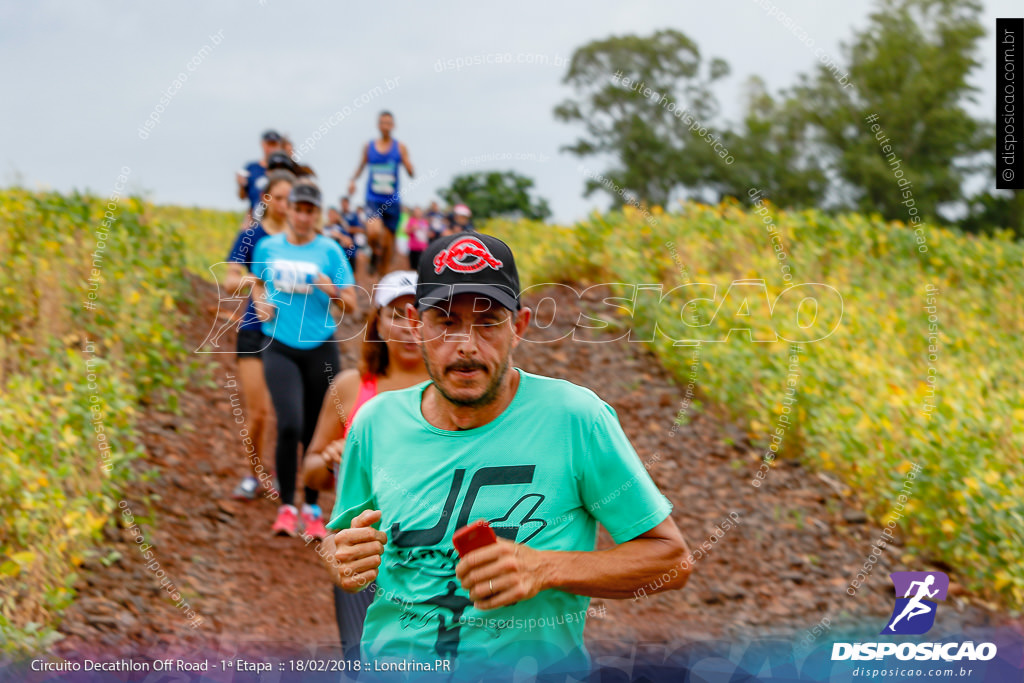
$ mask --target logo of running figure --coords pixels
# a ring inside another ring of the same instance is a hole
[[[890,574],[895,588],[896,598],[891,618],[881,634],[921,635],[925,633],[933,626],[937,609],[937,601],[945,600],[949,584],[948,576],[944,572],[933,571],[929,572],[894,572]]]
[[[477,272],[488,266],[498,271],[504,263],[496,258],[480,240],[474,237],[466,237],[457,240],[436,255],[433,262],[435,273],[440,274],[446,267],[456,272],[465,273]]]

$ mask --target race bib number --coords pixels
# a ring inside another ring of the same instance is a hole
[[[396,172],[390,164],[384,165],[375,165],[371,166],[371,188],[374,193],[382,195],[391,195],[395,193],[397,179]]]
[[[308,293],[312,291],[312,284],[319,273],[319,269],[315,264],[303,261],[276,260],[271,263],[274,285],[277,290],[283,293]]]

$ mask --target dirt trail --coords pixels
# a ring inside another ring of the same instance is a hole
[[[593,601],[600,614],[588,622],[587,643],[594,653],[615,653],[636,643],[676,643],[733,636],[802,633],[827,617],[833,629],[862,620],[877,631],[893,604],[888,572],[906,568],[898,562],[898,548],[889,547],[855,598],[844,592],[882,531],[867,522],[852,500],[838,495],[835,485],[792,462],[780,461],[759,490],[749,484],[762,458],[734,426],[693,410],[680,388],[644,346],[575,327],[581,305],[553,292],[557,312],[552,321],[550,301],[540,312],[547,328],[532,328],[529,338],[550,343],[523,343],[515,362],[528,371],[565,378],[591,388],[615,408],[642,461],[674,506],[673,515],[692,548],[700,547],[731,514],[740,523],[725,533],[698,562],[685,590],[633,601]],[[276,504],[264,499],[242,504],[226,497],[245,470],[243,447],[231,411],[232,389],[224,387],[236,373],[233,353],[201,355],[218,387],[194,386],[182,400],[182,417],[149,412],[143,434],[147,456],[135,466],[155,476],[129,492],[126,501],[162,569],[203,621],[194,629],[145,563],[128,529],[108,527],[109,549],[121,553],[109,566],[94,561],[83,569],[78,601],[68,609],[60,629],[68,636],[55,648],[64,656],[191,653],[260,654],[316,649],[321,655],[338,643],[330,587],[313,549],[298,539],[270,537]],[[938,619],[938,632],[1006,623],[1006,619],[979,606],[955,586]],[[204,339],[216,309],[215,288],[194,280],[198,314],[186,332],[192,349]],[[358,341],[343,343],[343,367],[354,367]],[[691,422],[672,431],[673,420],[683,407]],[[320,504],[329,511],[333,496],[324,496]],[[224,349],[234,350],[234,338],[224,340]],[[355,327],[345,325],[345,336],[353,336]]]

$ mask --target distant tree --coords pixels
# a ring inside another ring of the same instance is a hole
[[[718,104],[709,86],[730,71],[726,61],[714,58],[705,66],[696,43],[679,31],[664,29],[645,37],[633,35],[617,36],[590,42],[575,50],[563,82],[573,87],[577,94],[554,109],[556,120],[584,126],[584,133],[564,150],[582,158],[611,159],[611,168],[594,168],[585,177],[585,196],[597,190],[609,192],[616,207],[630,198],[649,204],[666,205],[672,193],[683,188],[698,189],[705,187],[713,152],[712,143],[689,129],[695,120],[709,138],[715,137],[709,126],[718,112]],[[599,175],[611,182],[604,183],[594,177]]]
[[[863,31],[856,33],[852,44],[842,46],[849,84],[841,84],[833,71],[821,64],[813,76],[803,76],[791,96],[799,102],[829,171],[840,181],[832,189],[832,202],[838,207],[880,212],[886,218],[907,220],[909,206],[893,175],[897,168],[906,179],[918,213],[926,217],[948,219],[949,210],[964,204],[964,180],[984,167],[982,156],[992,148],[991,124],[971,116],[963,106],[975,100],[976,88],[967,83],[970,72],[980,65],[975,52],[985,32],[979,18],[982,8],[977,0],[880,0]],[[882,150],[882,141],[891,148]]]
[[[547,200],[543,198],[531,198],[531,192],[535,182],[530,178],[511,171],[482,171],[477,173],[457,175],[452,181],[449,187],[439,190],[438,194],[448,204],[464,203],[472,210],[474,220],[483,220],[496,216],[524,217],[528,219],[542,221],[550,217],[551,213]]]
[[[713,170],[709,173],[708,182],[720,197],[731,196],[743,201],[750,201],[750,191],[758,189],[776,205],[799,208],[818,206],[825,197],[828,181],[824,168],[809,139],[809,128],[801,106],[794,100],[783,98],[777,100],[768,93],[762,80],[754,75],[747,83],[746,112],[740,128],[734,131],[725,131],[722,136],[723,143],[728,150],[731,164],[715,156],[709,158]]]

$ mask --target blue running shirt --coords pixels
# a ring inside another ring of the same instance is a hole
[[[260,240],[255,249],[252,260],[252,272],[265,283],[269,302],[277,307],[276,315],[269,321],[261,324],[264,334],[296,349],[314,348],[333,336],[337,323],[330,311],[329,295],[310,284],[319,272],[325,274],[339,287],[353,286],[355,282],[350,265],[336,241],[319,234],[310,242],[303,245],[295,245],[288,241],[286,233],[280,233]]]

